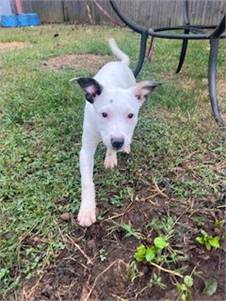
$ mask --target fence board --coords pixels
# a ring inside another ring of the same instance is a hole
[[[62,23],[64,22],[63,1],[63,0],[52,1],[40,0],[22,0],[22,4],[25,11],[26,12],[37,12],[40,16],[42,22],[45,23]]]
[[[22,0],[23,5],[26,12],[36,11],[40,16],[43,23],[60,23],[67,22],[77,24],[111,24],[111,21],[107,17],[103,15],[92,0]],[[183,0],[117,0],[122,12],[136,22],[148,27],[179,25],[183,23]],[[219,22],[226,10],[226,0],[189,0],[189,15],[192,23],[197,23],[210,25],[219,23]],[[113,11],[108,0],[96,0],[115,20],[119,20]]]

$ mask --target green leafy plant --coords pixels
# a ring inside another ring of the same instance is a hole
[[[205,281],[205,287],[203,291],[203,294],[207,296],[211,296],[216,292],[218,285],[218,283],[216,279],[215,278],[211,278]]]
[[[134,258],[139,262],[144,262],[144,261],[148,262],[152,262],[153,261],[159,256],[161,256],[162,250],[168,246],[169,245],[168,240],[169,239],[165,236],[159,236],[155,238],[154,241],[153,245],[149,247],[146,247],[142,244],[138,246],[134,254]]]
[[[154,240],[154,243],[155,247],[159,250],[161,250],[165,248],[169,245],[168,240],[168,238],[164,236],[158,236],[160,237],[156,237]]]
[[[134,258],[137,260],[135,261],[141,262],[145,260],[146,250],[147,250],[145,246],[142,244],[138,246],[135,253],[134,254]]]
[[[183,282],[176,285],[176,288],[179,294],[179,300],[184,301],[190,300],[192,296],[191,291],[191,289],[193,285],[193,279],[191,275],[187,275],[183,278]]]
[[[154,273],[151,278],[149,283],[150,287],[153,286],[157,286],[165,290],[166,286],[162,280],[160,273],[163,265],[167,265],[172,262],[171,254],[174,254],[174,250],[169,246],[169,235],[160,235],[155,238],[151,246],[146,246],[143,244],[139,245],[136,250],[133,257],[137,262],[141,262],[153,264],[155,266],[160,268],[158,274]],[[176,288],[178,292],[179,296],[178,300],[185,301],[189,300],[192,295],[193,279],[192,275],[187,275],[183,276],[179,271],[174,271],[163,269],[167,272],[173,273],[183,279],[182,283],[177,283]],[[138,270],[137,266],[133,262],[133,270],[137,272]],[[140,277],[136,272],[136,276]],[[136,266],[136,270],[134,267],[134,264]]]
[[[207,250],[215,249],[220,247],[220,237],[218,236],[212,236],[207,233],[203,230],[201,230],[201,235],[196,237],[195,241],[202,245],[206,247]]]

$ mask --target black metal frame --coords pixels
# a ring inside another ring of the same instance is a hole
[[[187,50],[188,42],[190,40],[210,40],[210,48],[208,68],[208,83],[210,99],[214,118],[217,123],[221,126],[223,125],[223,121],[220,114],[220,111],[217,99],[216,83],[217,77],[217,62],[219,43],[219,39],[226,38],[225,27],[225,14],[218,26],[214,26],[198,25],[191,25],[189,17],[188,0],[184,0],[184,8],[183,12],[184,16],[184,25],[180,26],[168,27],[151,28],[147,28],[138,24],[131,20],[121,12],[115,0],[110,0],[110,3],[113,9],[120,19],[130,28],[137,33],[141,34],[139,58],[137,65],[134,71],[135,78],[137,77],[141,70],[144,62],[146,51],[148,37],[150,36],[153,38],[174,39],[183,40],[180,55],[179,62],[175,73],[179,73],[184,63]],[[183,29],[184,33],[170,33],[169,31],[175,30],[179,30]],[[213,32],[206,32],[202,29],[213,29]]]

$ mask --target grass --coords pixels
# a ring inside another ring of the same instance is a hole
[[[39,275],[45,266],[52,262],[64,247],[62,237],[71,227],[60,221],[60,215],[65,212],[77,213],[80,200],[80,184],[78,155],[80,147],[84,101],[81,93],[78,88],[74,89],[69,85],[69,79],[78,75],[88,75],[82,70],[65,69],[58,71],[45,70],[39,67],[42,61],[58,55],[78,53],[93,53],[110,54],[105,38],[114,36],[123,50],[129,54],[134,67],[138,51],[138,37],[128,31],[116,28],[100,27],[56,26],[44,26],[36,28],[14,29],[6,30],[0,29],[0,42],[20,41],[28,43],[28,47],[18,50],[1,52],[0,69],[1,86],[0,91],[0,120],[1,124],[0,139],[1,160],[0,199],[0,299],[6,298],[10,294],[16,294],[24,280]],[[143,107],[140,120],[136,130],[131,154],[128,158],[122,155],[119,159],[119,168],[112,172],[105,171],[103,166],[104,148],[100,145],[96,157],[95,179],[99,208],[106,202],[113,207],[119,207],[133,197],[135,184],[141,181],[165,183],[180,205],[192,199],[198,202],[210,200],[212,196],[219,196],[225,188],[225,133],[217,128],[211,118],[208,97],[203,96],[206,87],[201,79],[206,78],[206,71],[208,56],[208,44],[191,42],[186,63],[182,72],[177,77],[173,73],[177,64],[180,42],[157,40],[155,47],[155,54],[151,64],[145,64],[140,78],[155,78],[163,83]],[[224,69],[225,61],[222,40],[219,59],[219,78],[225,80]],[[186,84],[188,77],[195,85],[195,89]],[[59,33],[59,37],[54,38],[54,33]]]

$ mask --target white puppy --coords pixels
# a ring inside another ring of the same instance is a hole
[[[121,61],[111,62],[104,65],[93,78],[75,78],[70,81],[72,82],[76,81],[85,92],[86,102],[84,117],[82,143],[82,147],[80,153],[80,165],[82,192],[81,195],[81,204],[78,216],[78,221],[81,226],[89,226],[96,221],[95,187],[93,181],[93,176],[94,156],[98,143],[102,140],[107,149],[104,164],[106,168],[114,168],[117,164],[117,151],[123,151],[129,153],[133,134],[138,118],[138,112],[146,97],[158,84],[154,81],[144,81],[137,83],[133,74],[129,67],[129,57],[120,50],[114,40],[110,38],[109,44],[114,55],[118,57]]]

